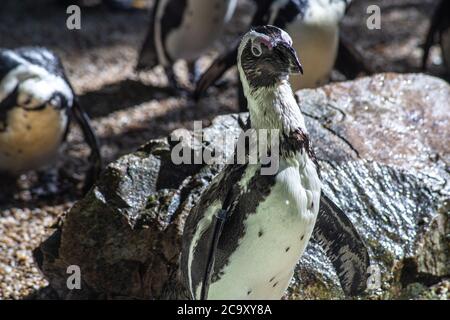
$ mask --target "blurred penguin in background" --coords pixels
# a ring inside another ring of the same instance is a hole
[[[186,60],[190,70],[195,79],[196,71],[195,62],[214,42],[221,34],[225,25],[231,18],[236,8],[237,0],[156,0],[152,13],[152,17],[147,36],[140,52],[136,70],[151,69],[159,65],[163,66],[171,86],[176,88],[180,88],[173,69],[173,64],[178,60]]]
[[[305,66],[303,75],[290,78],[294,90],[305,88],[313,88],[328,83],[332,69],[335,67],[348,78],[353,78],[362,73],[369,73],[367,66],[363,62],[363,58],[340,37],[339,25],[351,3],[349,0],[255,0],[257,7],[252,23],[253,27],[267,24],[276,26],[286,31],[292,37],[294,47],[299,54]],[[215,83],[228,69],[236,64],[237,49],[238,43],[235,48],[213,62],[207,71],[203,74],[198,83],[195,94],[196,99],[201,97],[211,85]]]
[[[91,165],[86,177],[84,190],[89,189],[101,170],[101,159],[98,142],[87,115],[82,109],[65,74],[62,64],[55,54],[45,48],[33,47],[24,47],[13,50],[0,49],[0,172],[10,176],[16,176],[27,171],[50,167],[57,157],[61,144],[65,141],[69,128],[70,120],[74,119],[79,125],[86,141],[91,149],[90,161]]]

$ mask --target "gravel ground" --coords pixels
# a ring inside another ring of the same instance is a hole
[[[70,31],[65,28],[65,8],[50,1],[24,1],[4,1],[0,13],[0,47],[12,47],[27,45],[38,45],[45,46],[55,51],[61,56],[69,77],[84,106],[93,119],[93,125],[99,136],[102,147],[102,153],[107,163],[136,148],[149,139],[162,136],[179,127],[191,128],[193,120],[203,120],[205,127],[216,115],[238,111],[232,86],[235,82],[234,71],[227,75],[228,85],[220,89],[213,89],[209,98],[205,98],[198,105],[188,98],[174,95],[172,91],[166,88],[166,80],[159,69],[137,75],[133,71],[138,49],[144,36],[149,19],[147,12],[116,12],[104,8],[84,10],[82,14],[82,30]],[[45,184],[38,184],[42,179],[42,173],[30,173],[20,177],[10,201],[5,205],[0,205],[0,299],[51,298],[48,290],[40,290],[48,284],[33,264],[32,250],[52,232],[52,225],[58,222],[58,218],[82,196],[80,188],[87,165],[86,158],[88,150],[81,138],[79,129],[74,127],[69,136],[68,141],[57,164],[48,173]],[[344,34],[358,44],[357,48],[375,69],[402,72],[417,71],[420,59],[420,44],[428,27],[428,18],[436,1],[426,0],[365,1],[361,0],[354,5],[344,23]],[[239,30],[243,30],[252,7],[246,1],[239,6],[238,13],[224,35],[224,44],[230,43]],[[365,9],[368,4],[380,4],[382,11],[382,29],[371,31],[365,28]],[[436,63],[430,70],[434,73],[441,73],[438,50],[433,50],[432,61]],[[182,78],[186,80],[184,63],[178,63],[178,70]],[[11,182],[1,178],[0,185],[10,190]],[[201,60],[206,66],[214,51]],[[218,44],[214,50],[222,50],[223,44]]]

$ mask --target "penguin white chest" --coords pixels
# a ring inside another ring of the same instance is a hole
[[[188,7],[183,17],[182,25],[168,35],[166,42],[166,47],[169,54],[173,60],[182,59],[193,61],[197,59],[218,37],[222,31],[225,23],[229,21],[236,7],[236,0],[189,0]]]
[[[12,173],[20,173],[29,170],[36,169],[46,164],[56,156],[68,124],[68,117],[64,111],[57,110],[49,105],[42,110],[30,111],[17,107],[9,111],[7,118],[7,125],[5,130],[0,132],[0,171],[4,171]]]
[[[324,24],[318,23],[311,23],[300,20],[290,25],[287,31],[292,37],[294,45],[302,62],[304,70],[303,75],[291,77],[291,83],[295,91],[303,88],[314,88],[324,84],[328,81],[331,72],[334,66],[337,54],[339,35],[339,29],[337,23]]]
[[[244,222],[244,236],[239,240],[237,249],[229,257],[228,264],[224,267],[218,280],[210,285],[208,299],[280,299],[287,288],[292,277],[295,266],[303,253],[310,238],[318,211],[320,196],[320,182],[312,162],[308,160],[305,170],[299,171],[298,166],[290,166],[283,169],[278,173],[275,183],[266,199],[259,204],[255,213],[249,215]]]

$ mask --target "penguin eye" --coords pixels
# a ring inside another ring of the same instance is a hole
[[[262,55],[262,50],[260,42],[254,41],[251,46],[251,50],[252,54],[256,57],[258,57]]]

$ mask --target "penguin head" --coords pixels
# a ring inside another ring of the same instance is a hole
[[[304,73],[295,50],[292,45],[292,39],[286,32],[279,28],[269,25],[254,28],[244,35],[238,50],[238,66],[242,82],[247,85],[252,89],[273,86],[283,80],[287,80],[290,74]]]
[[[29,48],[26,47],[15,50],[0,49],[0,102],[11,107],[19,107],[30,111],[42,109],[49,106],[59,109],[68,108],[72,105],[74,93],[63,72],[62,66],[56,56],[46,49],[38,48]]]

